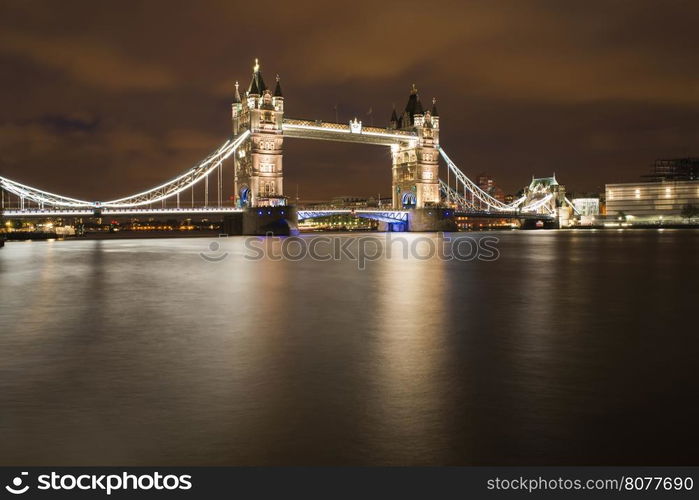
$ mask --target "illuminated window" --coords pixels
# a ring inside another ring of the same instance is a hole
[[[637,199],[640,198],[640,189],[636,189],[635,192],[635,196]]]

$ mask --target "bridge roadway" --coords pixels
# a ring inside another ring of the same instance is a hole
[[[7,218],[32,218],[65,217],[125,216],[132,215],[136,216],[151,215],[199,215],[241,213],[243,209],[231,207],[197,207],[193,208],[172,208],[150,209],[141,208],[127,209],[103,209],[97,212],[95,210],[83,209],[48,210],[36,209],[14,210],[5,210],[0,212],[0,216]]]
[[[331,216],[336,215],[352,215],[358,217],[367,218],[387,222],[401,222],[408,223],[409,210],[393,210],[371,209],[341,209],[331,208],[329,209],[316,209],[312,210],[302,209],[298,209],[298,221],[307,219]]]
[[[298,216],[299,220],[336,215],[353,215],[380,220],[385,220],[388,222],[407,221],[410,210],[352,209],[342,209],[338,208],[328,209],[317,208],[312,210],[298,209]],[[554,216],[549,214],[523,213],[514,211],[467,211],[455,210],[454,215],[458,217],[464,217],[502,219],[554,220]]]
[[[46,210],[39,209],[7,210],[0,212],[0,216],[7,218],[40,218],[61,217],[130,216],[187,215],[223,215],[235,213],[242,213],[244,209],[232,207],[196,207],[192,208],[171,208],[149,209],[144,208],[122,209],[102,209],[98,214],[93,210],[86,209]],[[298,208],[298,220],[338,215],[351,215],[389,222],[407,222],[409,210],[364,209],[346,208],[324,208],[310,209]],[[455,210],[455,216],[460,217],[487,218],[536,219],[553,220],[553,215],[502,211],[463,211]]]

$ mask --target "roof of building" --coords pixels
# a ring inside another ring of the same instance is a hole
[[[560,184],[556,181],[555,174],[550,177],[536,178],[533,177],[529,187],[531,188],[537,185],[542,186],[555,186]]]

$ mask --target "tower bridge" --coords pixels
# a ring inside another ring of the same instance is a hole
[[[193,214],[218,214],[224,217],[230,232],[246,234],[287,233],[294,230],[298,220],[344,213],[372,218],[413,231],[438,230],[456,230],[455,215],[510,217],[555,220],[560,207],[569,203],[555,178],[534,179],[520,198],[508,204],[496,199],[473,182],[449,157],[440,143],[440,118],[434,98],[429,109],[424,108],[415,85],[411,88],[405,108],[399,115],[394,108],[387,128],[367,126],[355,118],[346,124],[285,117],[285,100],[278,75],[273,89],[267,87],[259,63],[256,59],[248,89],[242,94],[236,81],[232,107],[232,136],[200,163],[167,182],[142,192],[109,201],[88,201],[55,194],[0,176],[3,217],[70,217]],[[285,138],[349,142],[389,147],[392,160],[392,207],[385,210],[322,209],[306,210],[290,206],[284,191],[283,147]],[[222,170],[225,164],[233,167],[232,206],[225,202]],[[194,205],[193,187],[203,184],[205,195],[204,204]],[[438,174],[440,156],[445,164],[446,180]],[[215,201],[209,199],[215,186]],[[187,196],[191,189],[191,205]]]

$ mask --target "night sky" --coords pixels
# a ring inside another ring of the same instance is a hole
[[[636,181],[656,158],[699,154],[699,1],[585,1],[379,2],[289,1],[285,2],[57,1],[0,0],[0,174],[57,193],[88,199],[112,199],[163,182],[193,165],[227,139],[231,129],[229,108],[236,79],[247,89],[254,57],[258,57],[268,86],[279,72],[286,100],[286,117],[334,120],[337,103],[341,122],[357,116],[366,124],[387,125],[393,102],[400,111],[405,105],[411,84],[416,83],[424,104],[437,97],[441,119],[443,147],[469,177],[487,171],[506,192],[514,192],[536,176],[555,174],[570,192],[599,191],[606,182]],[[336,195],[390,194],[390,157],[387,148],[287,139],[284,158],[286,194],[294,197],[298,183],[301,199],[325,199]]]

